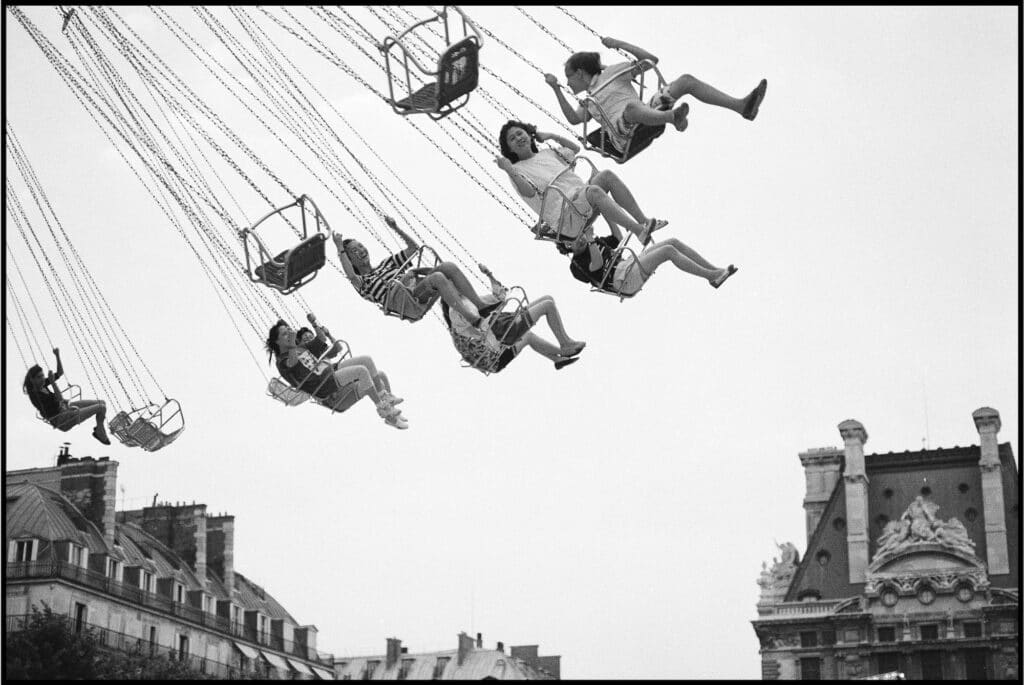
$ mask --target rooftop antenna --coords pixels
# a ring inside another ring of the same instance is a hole
[[[928,409],[926,384],[923,378],[922,380],[922,387],[924,403],[925,425],[925,436],[922,440],[925,449],[929,449],[929,443],[930,431],[928,417]]]
[[[155,493],[153,497],[152,503],[151,505],[152,507],[156,507],[157,501],[158,493]]]

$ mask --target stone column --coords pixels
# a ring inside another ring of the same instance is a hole
[[[866,473],[863,447],[867,440],[868,435],[863,425],[856,420],[850,419],[839,424],[838,428],[844,441],[845,466],[844,473],[847,525],[846,533],[848,550],[849,583],[864,583],[866,579],[866,569],[868,565],[868,527],[867,495],[868,479]]]
[[[998,451],[997,434],[1001,427],[999,413],[992,408],[982,407],[973,412],[972,416],[980,437],[980,448],[981,454],[979,465],[981,472],[982,491],[988,570],[989,574],[1006,574],[1010,572],[1009,566],[1001,468]]]

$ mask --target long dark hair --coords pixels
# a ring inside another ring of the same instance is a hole
[[[348,255],[348,249],[351,244],[358,242],[352,238],[346,238],[342,240],[342,248]],[[349,259],[351,265],[353,270],[355,271],[357,275],[362,275],[359,268]]]
[[[279,356],[281,352],[277,341],[278,329],[283,326],[287,326],[287,323],[283,320],[279,319],[270,329],[267,339],[265,343],[265,347],[270,355],[269,361],[273,361],[274,357]]]
[[[600,54],[596,52],[576,52],[566,61],[565,66],[574,71],[578,69],[582,69],[592,76],[598,74],[605,68],[601,63]]]
[[[514,163],[520,161],[518,156],[511,150],[506,139],[507,133],[511,128],[516,127],[523,129],[530,136],[531,144],[531,148],[534,153],[538,152],[536,141],[536,135],[537,131],[536,126],[518,121],[514,120],[510,120],[502,126],[499,135],[499,143],[501,154]]]
[[[28,369],[23,384],[23,388],[26,393],[34,392],[34,389],[32,385],[31,380],[37,373],[41,374],[42,370],[41,365],[35,364]]]

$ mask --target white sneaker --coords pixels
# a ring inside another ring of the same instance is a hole
[[[381,400],[389,405],[394,406],[404,402],[404,398],[398,397],[394,395],[389,391],[385,391],[380,394]]]
[[[385,419],[385,423],[400,430],[407,430],[409,425],[407,419],[400,414],[395,417]]]
[[[389,420],[401,415],[401,411],[392,405],[382,401],[381,403],[377,405],[377,412],[380,417]]]

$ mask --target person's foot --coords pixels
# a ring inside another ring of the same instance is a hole
[[[564,357],[574,357],[580,354],[586,346],[586,342],[577,342],[573,341],[567,345],[560,348],[559,354]]]
[[[394,395],[389,391],[382,392],[380,395],[382,401],[393,406],[397,405],[404,402],[404,398],[398,397]]]
[[[400,414],[398,416],[390,418],[386,418],[385,421],[386,424],[400,430],[407,430],[409,425],[407,419]]]
[[[767,83],[767,79],[762,79],[756,88],[747,96],[745,106],[742,115],[745,119],[752,121],[756,118],[761,104],[766,94]]]
[[[727,268],[719,270],[719,275],[709,281],[712,287],[717,289],[732,275],[738,271],[738,268],[731,264]]]
[[[98,441],[105,445],[111,445],[109,438],[106,433],[105,429],[102,427],[97,427],[93,430],[92,434]]]
[[[579,357],[571,357],[554,362],[554,366],[557,371],[566,366],[574,363],[579,360]]]
[[[689,107],[688,103],[683,103],[673,111],[673,124],[677,131],[685,131],[688,125],[687,114],[688,116]]]
[[[401,410],[386,402],[382,400],[377,406],[377,412],[379,416],[387,421],[401,416]]]

